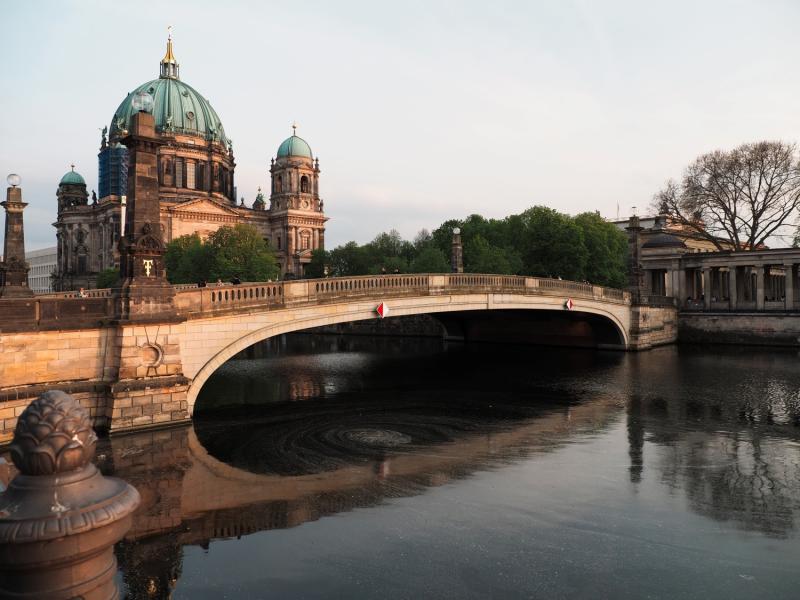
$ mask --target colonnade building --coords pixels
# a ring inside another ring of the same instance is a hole
[[[643,275],[643,293],[650,296],[675,297],[681,310],[739,311],[794,311],[800,309],[800,298],[798,282],[798,266],[800,262],[800,248],[762,249],[751,251],[735,251],[731,250],[704,252],[692,248],[679,236],[664,230],[657,230],[642,240],[640,255],[641,268]]]
[[[62,177],[57,189],[58,215],[55,225],[57,232],[57,274],[55,285],[60,290],[95,287],[97,275],[106,269],[119,267],[118,243],[124,218],[127,183],[127,150],[121,141],[127,135],[133,115],[143,108],[153,114],[158,138],[158,176],[163,239],[167,243],[180,236],[197,233],[203,238],[223,226],[243,223],[253,225],[275,250],[282,276],[301,277],[314,249],[324,249],[325,216],[319,190],[319,160],[314,156],[308,143],[294,133],[279,146],[269,168],[271,182],[269,205],[260,189],[251,205],[246,207],[244,197],[237,203],[233,145],[219,117],[207,99],[179,77],[179,68],[170,36],[158,78],[142,84],[127,95],[115,111],[109,126],[103,128],[99,155],[98,194],[93,191],[90,198],[85,179],[73,168]]]

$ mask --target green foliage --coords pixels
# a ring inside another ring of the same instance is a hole
[[[464,247],[464,268],[466,272],[490,274],[512,274],[513,272],[507,253],[503,249],[492,245],[480,234],[475,234]]]
[[[596,213],[589,212],[577,215],[573,220],[583,233],[584,243],[588,253],[585,272],[585,278],[591,282],[606,286],[620,288],[625,285],[627,278],[627,266],[626,262],[628,242],[626,234],[613,224],[606,221]]]
[[[511,215],[501,220],[490,219],[474,214],[462,220],[450,219],[433,231],[421,230],[412,242],[404,241],[396,230],[378,235],[373,241],[361,246],[352,241],[330,252],[330,275],[358,275],[380,273],[384,267],[387,272],[449,272],[453,228],[460,227],[464,254],[464,267],[467,272],[559,277],[579,281],[587,280],[600,285],[623,287],[626,279],[627,238],[624,233],[595,213],[586,213],[573,217],[546,207],[535,206],[517,215]]]
[[[329,253],[330,261],[329,275],[334,276],[348,276],[363,275],[369,273],[370,263],[370,258],[366,248],[359,246],[356,242],[352,241],[342,246],[337,247]]]
[[[235,276],[244,281],[264,281],[278,278],[279,268],[273,251],[253,226],[242,224],[238,224],[233,227],[223,227],[211,234],[205,244],[197,234],[179,237],[168,244],[165,258],[168,280],[173,283],[195,283],[200,281],[229,280]]]
[[[446,273],[451,271],[451,265],[443,252],[431,244],[429,244],[421,248],[413,260],[410,266],[410,271],[416,273]]]
[[[244,281],[264,281],[278,278],[279,268],[274,253],[267,242],[260,235],[254,226],[243,224],[238,224],[233,227],[222,227],[210,235],[206,244],[211,254],[210,269],[210,279],[229,279],[235,276]]]
[[[97,275],[96,287],[99,289],[103,289],[110,288],[116,285],[120,278],[120,273],[119,269],[110,268],[102,271]]]
[[[172,283],[196,283],[200,281],[209,279],[211,256],[209,249],[202,241],[198,233],[177,237],[167,245],[165,260],[168,280]]]
[[[575,223],[572,218],[549,208],[537,206],[527,210],[521,214],[525,228],[525,243],[522,249],[523,273],[527,275],[559,277],[572,280],[585,280],[585,269],[588,253],[584,243],[582,231]]]
[[[311,254],[311,261],[306,265],[304,273],[307,278],[321,278],[325,276],[325,267],[330,263],[329,253],[322,249],[314,249]]]

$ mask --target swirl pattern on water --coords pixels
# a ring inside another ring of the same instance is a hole
[[[252,472],[288,475],[308,474],[331,470],[348,465],[381,460],[392,454],[418,452],[424,448],[450,442],[469,434],[503,429],[538,412],[528,406],[468,401],[460,405],[431,399],[419,403],[397,402],[368,402],[351,400],[347,401],[331,400],[271,405],[269,409],[251,416],[216,415],[213,419],[198,420],[195,424],[198,439],[212,456],[229,464]]]

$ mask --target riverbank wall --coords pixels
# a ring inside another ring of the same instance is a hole
[[[678,343],[723,344],[751,345],[800,347],[800,313],[782,313],[778,314],[760,313],[735,313],[725,312],[713,313],[707,312],[697,313],[681,312],[678,319]]]

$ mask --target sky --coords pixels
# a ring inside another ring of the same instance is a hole
[[[421,228],[433,229],[447,219],[478,213],[496,219],[542,204],[569,214],[596,210],[608,219],[646,213],[655,193],[701,153],[764,139],[795,142],[800,128],[799,1],[674,0],[667,2],[565,0],[539,1],[354,0],[286,2],[31,1],[3,3],[4,29],[0,42],[3,92],[0,96],[0,174],[17,173],[22,177],[27,249],[55,245],[56,186],[73,161],[91,189],[97,189],[97,157],[101,130],[129,91],[157,76],[170,24],[182,79],[211,101],[235,147],[237,192],[250,206],[259,186],[269,189],[269,162],[295,122],[321,163],[320,191],[328,218],[326,241],[328,248],[353,240],[363,243],[394,227],[409,239]]]

